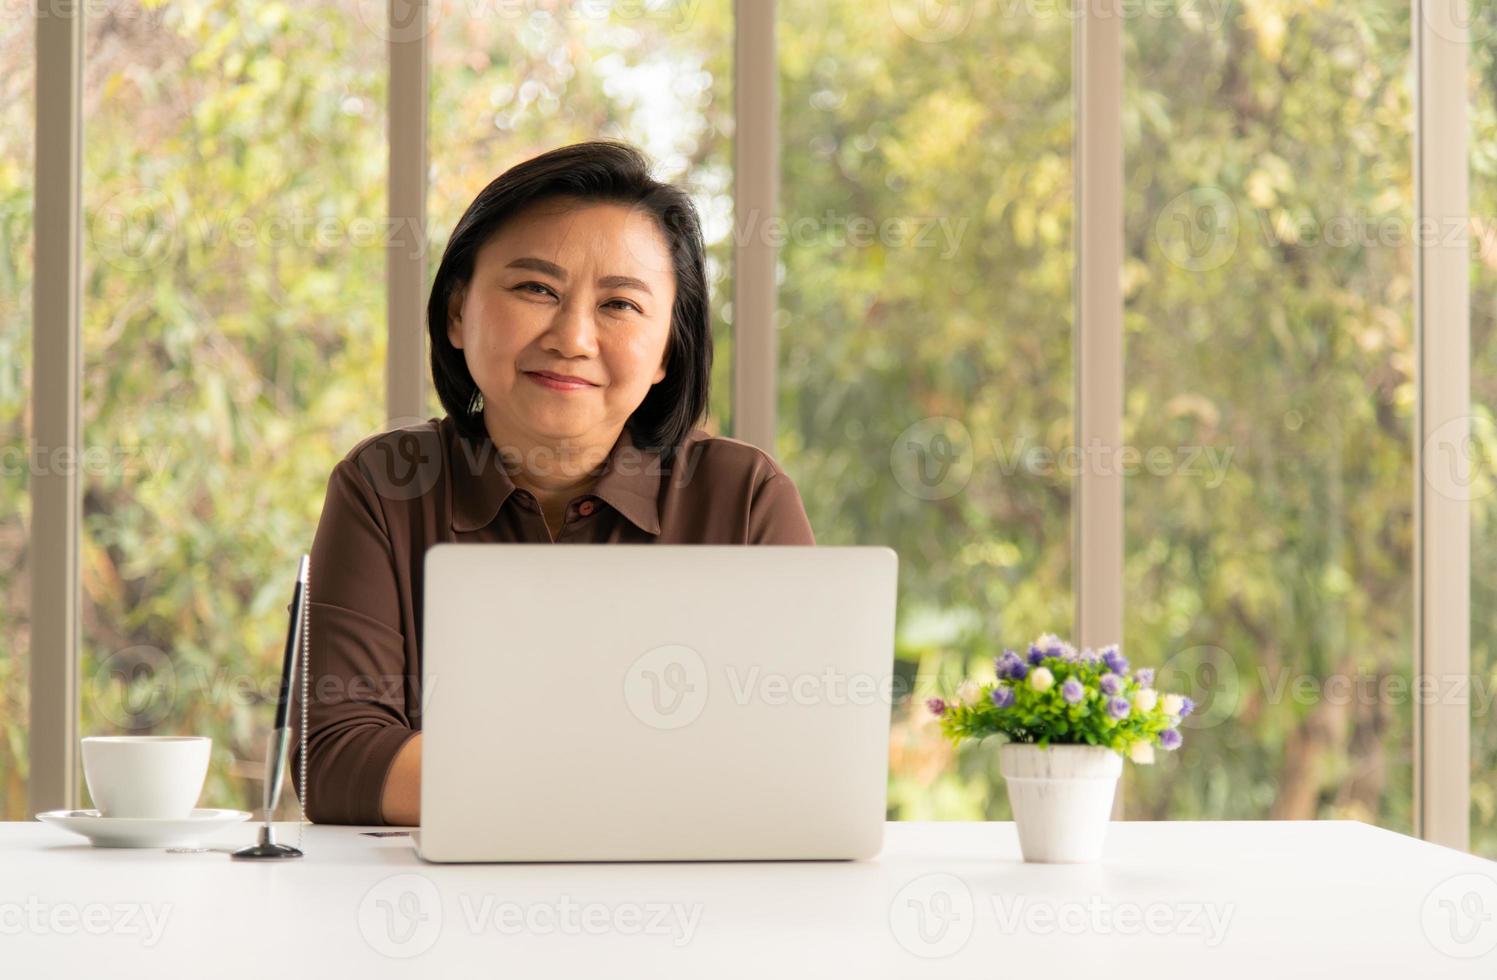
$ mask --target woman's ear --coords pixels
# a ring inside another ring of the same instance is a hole
[[[448,298],[447,311],[447,337],[454,348],[463,349],[462,326],[462,309],[468,284],[464,283],[450,290]]]

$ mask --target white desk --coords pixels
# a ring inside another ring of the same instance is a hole
[[[1088,867],[1021,864],[1011,823],[890,823],[882,856],[870,862],[428,866],[415,857],[409,839],[361,837],[357,828],[308,827],[305,859],[295,862],[233,863],[225,854],[95,849],[63,831],[33,823],[0,823],[0,975],[7,978],[364,977],[502,978],[621,976],[714,978],[867,977],[1098,978],[1374,978],[1497,977],[1497,864],[1356,823],[1122,823],[1112,826],[1105,862]],[[245,824],[214,839],[216,848],[250,842],[255,831]],[[296,827],[290,824],[280,839],[295,843]]]

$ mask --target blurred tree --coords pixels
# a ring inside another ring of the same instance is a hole
[[[1234,6],[1219,27],[1186,18],[1143,18],[1129,25],[1125,128],[1127,171],[1127,441],[1143,447],[1203,447],[1231,460],[1219,476],[1176,468],[1129,481],[1126,637],[1136,658],[1169,661],[1177,678],[1208,667],[1217,687],[1188,725],[1187,744],[1175,764],[1143,772],[1131,797],[1137,816],[1350,817],[1411,830],[1411,698],[1407,694],[1412,665],[1413,279],[1412,117],[1408,4],[1373,0],[1353,5],[1267,2]]]

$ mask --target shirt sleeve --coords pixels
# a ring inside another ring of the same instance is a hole
[[[399,749],[415,734],[406,710],[406,691],[410,680],[400,610],[400,583],[380,499],[353,461],[344,459],[333,470],[311,553],[309,599],[310,695],[308,702],[307,816],[315,822],[370,825],[383,823],[381,803],[386,776]]]
[[[797,489],[790,477],[782,472],[775,472],[757,488],[750,506],[748,543],[776,545],[815,545],[814,535]]]

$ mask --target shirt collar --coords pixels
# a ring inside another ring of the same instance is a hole
[[[452,529],[456,532],[470,532],[488,526],[517,488],[502,463],[500,456],[487,436],[473,438],[463,435],[449,416],[445,421],[451,428],[450,449],[453,477]],[[659,535],[658,493],[662,470],[659,452],[637,449],[627,424],[599,470],[600,474],[591,492],[645,532]]]

